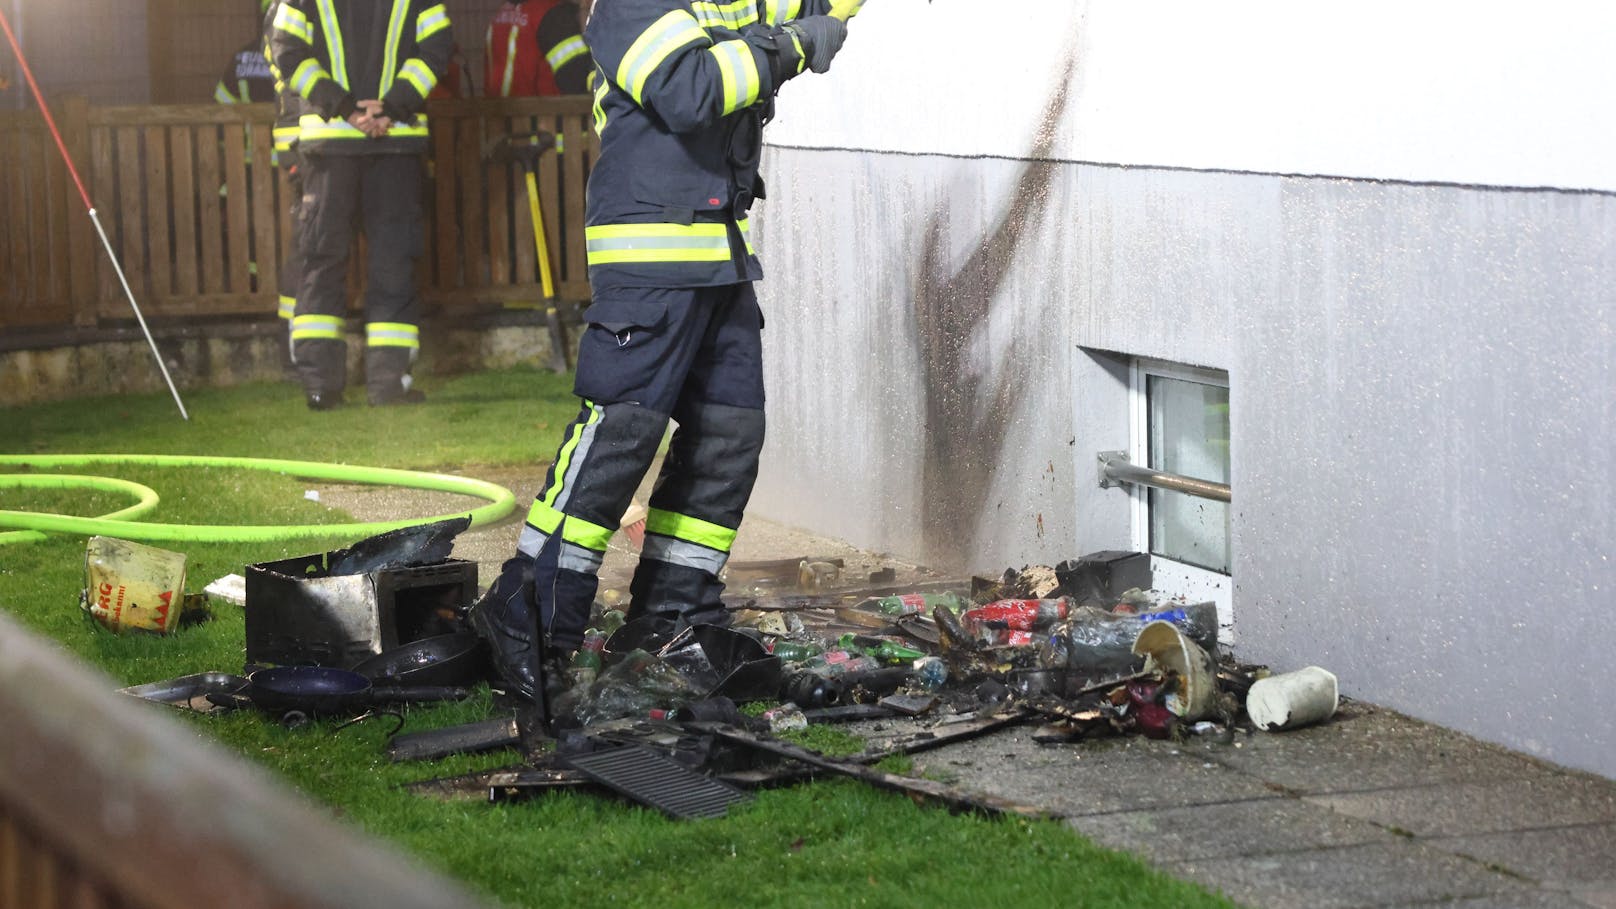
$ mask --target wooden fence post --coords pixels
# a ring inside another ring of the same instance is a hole
[[[70,264],[69,299],[73,323],[78,326],[94,326],[97,316],[97,243],[88,212],[79,210],[83,203],[71,174],[65,167],[62,175],[69,213],[67,220]],[[91,163],[89,135],[89,105],[86,96],[75,94],[62,97],[57,110],[63,142],[75,167],[86,186],[94,185]]]

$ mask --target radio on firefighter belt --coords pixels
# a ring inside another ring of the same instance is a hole
[[[569,366],[567,354],[568,342],[558,308],[547,238],[540,202],[537,179],[539,157],[552,149],[559,150],[557,138],[552,132],[541,131],[533,133],[515,134],[499,137],[484,157],[496,161],[518,164],[523,170],[529,213],[533,229],[537,266],[551,343],[551,368],[557,372],[566,372]]]

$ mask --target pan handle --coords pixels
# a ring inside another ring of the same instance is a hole
[[[472,689],[466,687],[444,686],[378,686],[371,689],[369,695],[371,701],[376,703],[397,702],[419,703],[463,700],[471,695]]]

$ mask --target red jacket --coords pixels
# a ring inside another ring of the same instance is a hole
[[[484,97],[550,96],[586,92],[585,79],[593,64],[578,27],[578,6],[570,0],[524,0],[515,3],[507,0],[489,25],[485,42]]]

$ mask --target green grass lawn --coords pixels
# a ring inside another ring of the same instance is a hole
[[[955,816],[852,781],[833,780],[766,791],[720,820],[681,822],[595,794],[570,791],[502,805],[436,802],[404,792],[402,783],[510,764],[512,752],[396,766],[381,754],[388,722],[366,722],[333,734],[331,723],[288,731],[252,713],[188,719],[244,758],[269,767],[347,820],[497,900],[513,906],[625,905],[636,906],[969,906],[1196,907],[1232,904],[1159,874],[1128,856],[1100,849],[1057,823]],[[506,371],[429,381],[430,401],[418,407],[309,413],[292,385],[264,384],[186,394],[192,421],[183,423],[166,393],[0,409],[8,428],[0,453],[154,453],[254,456],[469,473],[484,465],[541,464],[576,410],[568,378],[535,371]],[[0,546],[0,607],[126,685],[208,670],[240,671],[244,655],[242,610],[216,603],[213,620],[164,638],[112,636],[87,623],[76,606],[83,579],[84,539],[55,536],[42,543]],[[174,523],[337,523],[353,519],[303,498],[304,480],[251,471],[100,467],[62,471],[117,476],[152,486],[163,499],[147,520]],[[253,563],[346,546],[351,538],[281,544],[155,544],[187,553],[190,591]],[[3,508],[95,516],[128,503],[106,493],[7,489]],[[484,718],[494,709],[486,694],[468,703],[409,710],[407,730]]]

